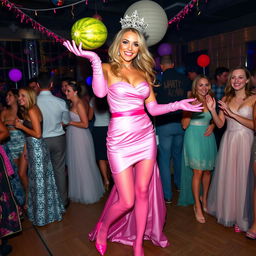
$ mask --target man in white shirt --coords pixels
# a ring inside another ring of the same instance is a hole
[[[67,207],[68,203],[67,180],[67,175],[65,169],[65,150],[66,146],[65,133],[62,124],[67,124],[69,121],[69,112],[65,101],[59,98],[52,95],[51,91],[50,91],[53,85],[53,80],[50,73],[43,72],[38,75],[38,85],[40,88],[40,92],[37,98],[37,103],[42,113],[43,117],[43,137],[48,146],[53,167],[55,176],[56,184],[60,195],[64,205]]]

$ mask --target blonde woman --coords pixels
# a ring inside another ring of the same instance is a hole
[[[64,45],[72,52],[91,61],[93,70],[93,89],[96,96],[103,97],[107,95],[112,117],[109,124],[107,140],[107,153],[113,177],[115,184],[95,230],[90,235],[90,240],[96,240],[96,247],[101,255],[105,254],[107,246],[107,238],[129,245],[133,245],[134,255],[139,256],[144,255],[143,244],[143,239],[151,240],[156,244],[164,247],[168,245],[167,239],[162,232],[165,219],[165,206],[159,173],[156,163],[156,148],[155,133],[151,122],[144,109],[144,102],[150,115],[158,115],[181,109],[200,111],[199,105],[192,106],[189,102],[194,100],[184,100],[173,104],[157,105],[152,88],[155,77],[153,70],[154,62],[148,50],[143,34],[136,29],[124,27],[116,36],[109,50],[110,62],[102,65],[98,56],[93,52],[82,50],[82,46],[77,47],[75,43],[65,42]],[[147,225],[148,221],[155,225]]]
[[[26,138],[26,146],[28,162],[28,176],[29,180],[28,189],[28,217],[33,224],[37,226],[43,226],[52,222],[61,220],[64,209],[59,196],[55,182],[52,165],[50,159],[48,150],[45,143],[42,138],[42,123],[43,123],[41,111],[36,104],[36,94],[34,90],[28,87],[29,88],[23,88],[19,90],[19,103],[22,109],[22,116],[23,120],[17,118],[15,122],[15,127],[24,131]]]
[[[185,130],[186,128],[184,140],[181,179],[181,190],[178,204],[183,206],[187,205],[194,204],[194,211],[196,219],[199,223],[205,223],[206,221],[202,211],[207,211],[207,199],[211,176],[211,171],[213,170],[217,151],[215,138],[213,132],[214,124],[211,124],[212,117],[206,104],[206,95],[213,95],[211,88],[211,84],[208,78],[203,75],[199,75],[194,79],[192,86],[192,97],[196,99],[203,104],[204,109],[202,113],[196,113],[184,112],[184,116],[182,120],[182,125]],[[200,195],[200,188],[203,188],[201,197]]]

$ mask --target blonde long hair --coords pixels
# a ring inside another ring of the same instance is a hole
[[[110,58],[110,62],[111,70],[115,76],[120,76],[121,62],[122,64],[121,58],[119,55],[119,49],[123,35],[127,32],[130,31],[134,33],[138,36],[139,51],[137,56],[136,58],[132,60],[132,63],[135,68],[144,72],[145,72],[145,76],[148,83],[152,85],[154,85],[153,84],[155,80],[155,73],[153,69],[155,62],[146,45],[146,42],[143,35],[137,30],[133,28],[127,28],[120,30],[115,37],[114,41],[113,42],[109,48],[108,53]]]
[[[27,106],[21,106],[20,109],[21,114],[24,119],[27,119],[28,117],[28,112],[35,104],[36,106],[36,101],[37,97],[36,93],[32,88],[28,87],[24,87],[24,88],[19,89],[25,91],[27,102],[28,103]]]
[[[225,88],[225,91],[226,101],[229,102],[231,101],[234,96],[235,98],[235,91],[231,84],[231,80],[233,72],[240,69],[244,71],[246,76],[246,79],[249,80],[247,84],[246,82],[245,89],[246,98],[252,95],[253,94],[252,87],[251,79],[251,75],[247,68],[243,67],[244,66],[240,66],[233,69],[232,70],[229,74],[227,84]]]
[[[197,92],[196,88],[198,83],[200,79],[204,79],[203,78],[207,80],[210,86],[210,88],[208,92],[209,95],[213,97],[214,95],[214,94],[211,88],[211,83],[208,77],[204,75],[199,75],[193,80],[192,87],[191,98],[196,98],[199,102],[200,100],[200,99],[197,93]]]

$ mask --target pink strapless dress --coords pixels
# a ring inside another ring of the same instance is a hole
[[[145,159],[155,159],[154,169],[149,188],[149,209],[146,227],[144,235],[144,240],[150,240],[157,246],[165,247],[169,245],[167,238],[163,233],[163,229],[165,221],[166,210],[159,171],[156,161],[156,155],[157,149],[154,129],[149,117],[144,111],[144,100],[149,96],[150,90],[149,85],[145,82],[140,83],[135,87],[125,82],[119,82],[110,86],[108,90],[108,101],[112,115],[108,129],[107,144],[108,159],[110,164],[111,170],[113,174],[119,173],[138,162]],[[108,236],[108,240],[121,243],[132,246],[136,238],[136,229],[135,212],[132,210],[126,214],[109,228]],[[114,185],[100,217],[99,222],[103,219],[110,206],[118,200],[118,193],[115,185]],[[96,239],[95,227],[89,235],[89,239],[92,241]]]

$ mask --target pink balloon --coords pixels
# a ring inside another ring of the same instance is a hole
[[[9,77],[11,81],[16,82],[20,81],[22,78],[22,72],[18,69],[14,68],[10,70],[8,74]]]
[[[172,53],[172,48],[170,44],[168,43],[162,43],[158,48],[158,53],[160,56],[169,55]]]

